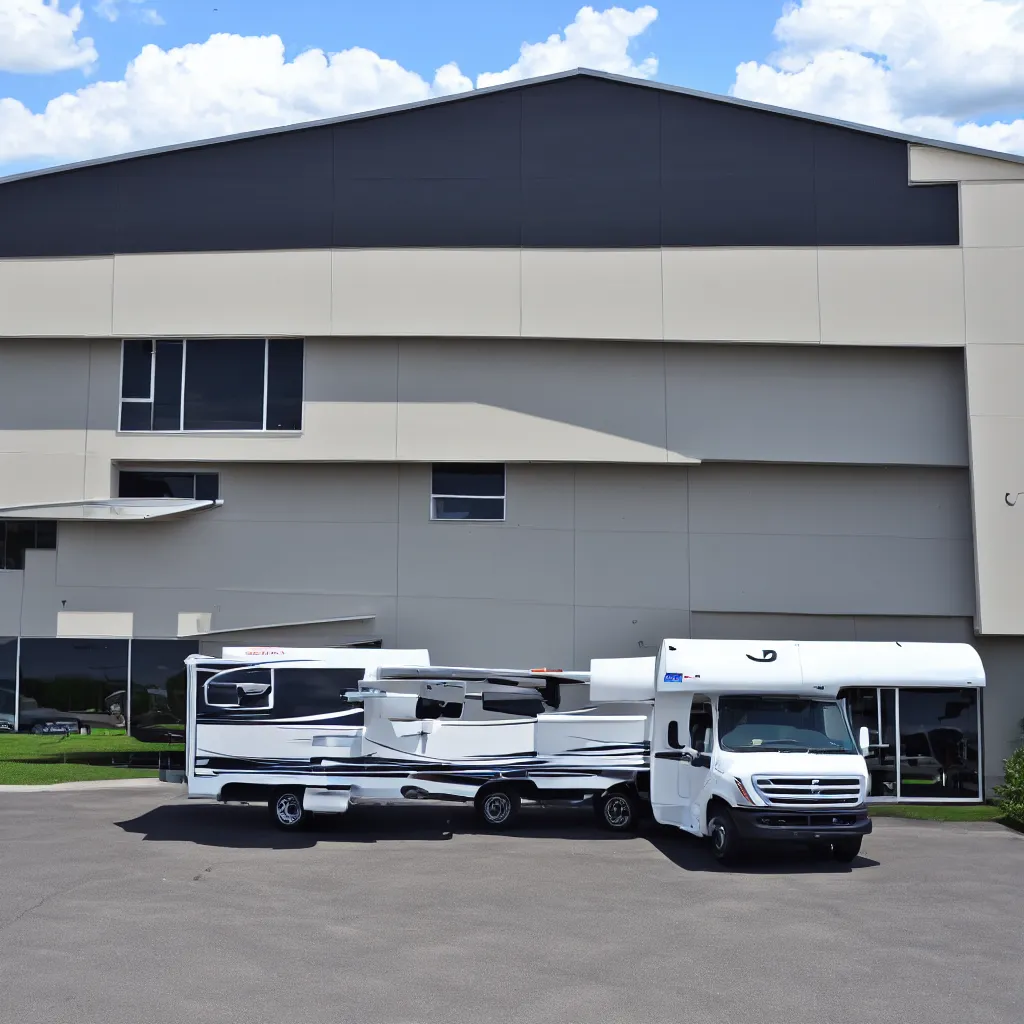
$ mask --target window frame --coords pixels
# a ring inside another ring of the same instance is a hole
[[[490,523],[507,522],[508,506],[508,479],[506,463],[441,463],[431,463],[431,472],[429,506],[429,516],[431,522],[457,523],[461,522]],[[434,472],[437,467],[450,467],[454,465],[462,466],[501,467],[503,487],[501,495],[460,494],[450,493],[434,493]],[[502,501],[502,513],[500,517],[472,517],[460,518],[437,516],[435,503],[438,498],[453,498],[465,500]]]
[[[24,550],[26,553],[31,550],[57,550],[59,534],[57,521],[48,519],[0,519],[0,572],[25,572],[25,567],[24,563],[20,568],[7,566],[7,542],[8,528],[10,524],[16,525],[29,524],[33,527],[33,535],[32,544],[26,546]],[[40,523],[54,526],[54,541],[53,545],[40,546],[38,542],[39,528]]]
[[[262,426],[249,428],[211,429],[207,428],[191,429],[185,427],[185,397],[189,343],[228,338],[216,337],[150,338],[121,338],[118,395],[118,433],[137,435],[160,435],[177,436],[182,434],[195,435],[250,435],[295,436],[303,434],[304,418],[307,346],[305,337],[289,336],[268,336],[261,338],[247,338],[239,336],[238,340],[263,341],[263,365]],[[156,368],[156,346],[159,341],[181,341],[182,348],[179,390],[180,397],[177,429],[133,429],[122,427],[124,404],[150,405],[151,419],[155,400]],[[302,344],[301,374],[302,382],[299,403],[299,428],[268,428],[269,379],[270,347],[273,341],[294,341]],[[150,383],[148,398],[123,397],[125,344],[148,340],[150,344]]]

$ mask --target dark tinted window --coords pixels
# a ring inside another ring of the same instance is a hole
[[[505,694],[491,695],[484,693],[482,700],[482,707],[484,711],[527,717],[536,717],[544,713],[544,702],[539,698],[527,698],[512,696]]]
[[[164,497],[205,500],[216,500],[218,496],[218,475],[213,473],[170,472],[125,470],[119,473],[119,496],[123,498],[160,498]]]
[[[204,339],[188,341],[186,348],[184,400],[184,430],[263,430],[266,342],[249,339]]]
[[[207,705],[234,707],[241,709],[260,710],[268,708],[273,705],[273,699],[270,670],[262,668],[227,670],[218,674],[207,682],[205,688],[205,700]]]
[[[151,399],[152,353],[154,344],[149,340],[124,340],[123,345],[123,353],[121,395],[123,399]]]
[[[126,401],[121,403],[120,429],[124,431],[147,431],[153,429],[153,402],[138,402]]]
[[[25,566],[25,554],[28,549],[55,549],[57,536],[56,523],[49,521],[12,520],[0,522],[0,568],[11,570],[23,570]]]
[[[21,643],[20,666],[20,727],[22,731],[31,731],[34,725],[43,732],[49,723],[73,720],[92,729],[123,729],[127,720],[128,640],[58,639],[22,638]]]
[[[432,487],[431,518],[441,520],[503,520],[505,516],[505,466],[500,464],[450,464],[433,466]]]
[[[153,742],[172,742],[184,739],[186,687],[185,657],[197,653],[198,645],[194,640],[142,640],[131,641],[130,682],[131,686],[130,731],[137,739]]]
[[[15,714],[15,693],[17,662],[17,638],[0,638],[0,734],[13,731]]]
[[[266,429],[271,430],[297,430],[301,428],[303,381],[303,343],[299,340],[275,340],[268,341],[267,364],[267,398]]]
[[[434,495],[457,496],[484,496],[505,497],[505,467],[500,464],[495,465],[483,464],[452,464],[450,465],[434,465],[433,470],[433,484],[432,491]]]
[[[181,380],[183,356],[183,343],[179,341],[158,341],[156,345],[154,395],[152,429],[158,431],[176,431],[181,429]]]
[[[362,708],[345,700],[344,695],[347,691],[355,690],[366,671],[362,668],[307,668],[275,669],[275,718],[292,718],[336,714],[339,719],[324,719],[325,724],[362,725]]]

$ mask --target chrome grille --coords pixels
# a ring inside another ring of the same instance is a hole
[[[861,781],[858,777],[798,776],[791,777],[773,775],[755,777],[753,781],[756,789],[769,805],[795,806],[844,805],[853,806],[862,802]]]

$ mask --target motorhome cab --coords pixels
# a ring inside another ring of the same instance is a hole
[[[701,640],[666,640],[662,644],[650,683],[640,674],[624,679],[615,662],[592,662],[591,699],[640,699],[648,693],[653,700],[649,795],[655,819],[695,835],[710,837],[715,856],[726,861],[748,840],[784,840],[802,842],[847,863],[856,857],[871,825],[867,812],[868,772],[864,756],[870,741],[864,727],[855,739],[838,695],[841,688],[852,686],[983,686],[984,674],[977,652],[969,645],[842,642],[752,642]]]

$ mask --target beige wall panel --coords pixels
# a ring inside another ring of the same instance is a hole
[[[57,611],[57,637],[129,637],[133,635],[133,612],[72,611]]]
[[[48,455],[71,454],[81,457],[85,449],[85,441],[86,433],[84,429],[38,429],[34,430],[2,429],[0,433],[0,454]]]
[[[398,414],[398,459],[404,461],[587,461],[661,463],[668,461],[664,448],[568,423],[503,408],[471,402],[402,402]]]
[[[961,188],[962,244],[966,247],[993,247],[1024,246],[1024,181],[965,183]]]
[[[665,339],[678,340],[755,342],[817,342],[820,338],[816,250],[810,249],[670,249],[662,251]]]
[[[821,249],[818,254],[821,313],[821,335],[822,343],[876,345],[962,345],[964,341],[964,287],[961,249],[928,247],[881,249]]]
[[[1024,341],[1024,247],[1018,248],[963,249],[966,307],[966,335],[968,344],[1018,344]]]
[[[986,634],[1024,634],[1024,492],[1024,453],[1024,415],[1016,417],[972,416],[971,427],[973,454],[973,488],[978,608],[978,629]],[[1004,500],[1007,492],[1015,503],[1012,507]]]
[[[114,333],[131,336],[224,335],[252,336],[330,334],[331,284],[331,252],[325,251],[127,255],[115,257],[114,282]]]
[[[589,251],[585,250],[522,250],[522,335],[535,337],[655,340],[662,338],[661,254],[658,250]]]
[[[74,501],[83,499],[84,454],[58,453],[43,454],[33,453],[0,453],[0,506],[22,505],[61,501]]]
[[[977,416],[1024,416],[1024,398],[1021,393],[1024,380],[1024,337],[1022,343],[1017,345],[1003,344],[993,345],[971,344],[966,347],[968,400],[970,414]]]
[[[40,260],[0,260],[0,337],[65,336],[110,336],[112,329],[112,301],[113,257],[96,258]]]
[[[918,145],[909,145],[910,177],[911,182],[938,182],[1002,180],[1024,179],[1024,164],[934,147]]]
[[[337,335],[497,336],[512,337],[520,334],[520,255],[518,250],[345,250],[332,253],[333,308],[331,332]]]

